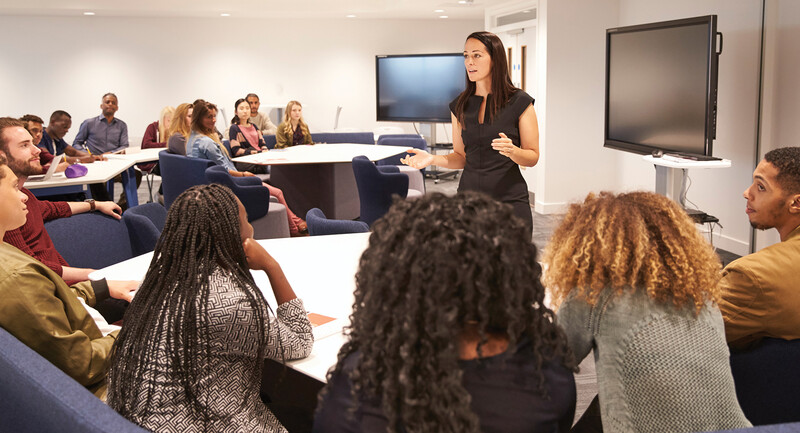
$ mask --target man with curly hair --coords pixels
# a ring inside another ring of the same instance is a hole
[[[753,182],[744,193],[747,204],[746,211],[752,227],[761,230],[776,228],[782,241],[731,263],[724,269],[721,283],[722,295],[720,306],[725,322],[726,337],[730,346],[736,348],[745,348],[766,337],[779,338],[789,340],[800,339],[800,292],[796,278],[800,273],[800,147],[783,147],[768,152],[753,173]]]

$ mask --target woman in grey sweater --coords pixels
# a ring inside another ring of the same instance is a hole
[[[544,259],[547,267],[546,284],[553,292],[559,323],[567,333],[570,346],[579,361],[594,351],[598,382],[599,409],[603,430],[617,432],[691,432],[730,429],[751,426],[739,407],[729,364],[729,352],[725,340],[723,321],[717,305],[720,270],[719,260],[682,209],[665,197],[647,191],[615,195],[608,193],[590,194],[582,204],[573,204],[561,225],[553,235]]]

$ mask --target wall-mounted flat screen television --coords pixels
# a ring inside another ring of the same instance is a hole
[[[608,29],[606,33],[606,66],[605,147],[641,154],[648,154],[656,150],[691,155],[712,156],[712,144],[715,137],[718,63],[717,40],[717,15],[706,16],[648,24]],[[723,36],[719,33],[719,47],[721,52]]]
[[[463,54],[459,53],[444,54],[396,55],[376,55],[376,95],[377,121],[446,122],[451,122],[449,103],[465,89],[465,71]]]

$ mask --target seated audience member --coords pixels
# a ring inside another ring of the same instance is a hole
[[[191,120],[193,109],[193,105],[188,103],[181,103],[176,109],[173,115],[167,135],[169,136],[167,144],[168,152],[173,154],[186,155],[186,141],[191,132]]]
[[[175,108],[170,106],[166,106],[161,111],[158,121],[149,124],[146,129],[141,144],[141,149],[156,148],[167,148],[168,133]],[[157,163],[148,163],[138,165],[144,171],[148,171]]]
[[[277,128],[272,122],[267,115],[262,112],[259,112],[260,102],[258,95],[254,93],[250,93],[245,97],[250,107],[250,123],[254,124],[259,131],[261,135],[275,135],[277,132]]]
[[[30,134],[23,128],[21,122],[10,118],[0,118],[0,154],[7,159],[9,167],[18,179],[20,191],[28,197],[27,202],[28,213],[26,223],[15,229],[6,231],[3,240],[21,250],[44,264],[70,284],[88,279],[88,274],[94,271],[93,269],[70,267],[56,250],[44,226],[44,222],[54,219],[68,217],[75,214],[97,210],[120,220],[121,209],[113,202],[102,202],[91,200],[83,202],[58,202],[40,201],[27,189],[23,186],[28,176],[40,174],[42,170],[37,158],[40,149],[33,145]]]
[[[100,155],[90,155],[86,152],[81,151],[68,144],[64,139],[72,124],[71,117],[68,113],[62,110],[57,110],[51,114],[48,126],[44,131],[40,143],[37,145],[42,149],[53,155],[65,154],[65,160],[71,164],[78,163],[91,163],[95,161],[105,159]]]
[[[615,195],[604,192],[597,196],[591,193],[582,204],[573,204],[550,240],[544,257],[546,285],[551,289],[559,323],[565,330],[572,350],[580,362],[594,349],[599,395],[572,431],[594,431],[591,427],[602,422],[602,430],[611,432],[658,431],[675,433],[733,429],[750,426],[737,401],[721,315],[718,308],[720,265],[717,256],[695,228],[693,222],[677,204],[663,196],[647,192],[637,192]]]
[[[180,195],[170,208],[165,227],[146,276],[130,307],[113,353],[109,381],[109,405],[130,420],[151,431],[209,431],[276,432],[286,431],[259,397],[264,359],[287,360],[309,356],[313,343],[312,328],[302,302],[294,293],[279,264],[256,242],[243,205],[226,187],[214,184],[192,187]],[[273,313],[249,270],[265,271],[278,305],[277,312]]]
[[[297,101],[290,101],[287,105],[285,110],[283,122],[278,127],[276,135],[276,148],[284,148],[296,145],[307,144],[314,144],[308,127],[302,117],[302,105]]]
[[[110,353],[118,331],[111,331],[105,336],[90,315],[89,310],[97,302],[109,297],[109,287],[99,282],[82,282],[68,286],[61,277],[46,266],[8,243],[0,243],[0,262],[4,263],[0,269],[0,325],[14,336],[99,397],[104,398],[106,387],[106,373],[109,366]],[[5,237],[9,231],[15,230],[26,223],[28,195],[20,191],[18,179],[7,165],[5,156],[0,153],[0,236]],[[17,135],[13,130],[10,134],[4,126],[0,132],[0,140],[7,141],[8,135]],[[132,297],[128,292],[111,292],[116,296]],[[0,125],[8,124],[6,119],[0,119]],[[28,146],[32,146],[28,137]]]
[[[720,308],[724,317],[726,335],[729,345],[734,348],[747,348],[765,337],[777,338],[789,340],[800,339],[800,287],[798,283],[800,272],[800,147],[785,147],[768,152],[753,173],[753,184],[743,193],[747,203],[746,211],[751,225],[756,229],[765,230],[775,228],[779,233],[781,242],[734,261],[722,271]]]
[[[114,116],[118,109],[118,100],[115,94],[109,92],[103,96],[100,107],[103,113],[99,116],[87,119],[82,122],[73,143],[74,147],[84,150],[88,150],[90,154],[97,155],[123,151],[129,147],[127,124]],[[105,184],[91,184],[90,188],[93,198],[106,201],[113,199],[109,194]],[[126,193],[123,188],[120,203],[123,208],[127,207]],[[141,182],[141,172],[135,171],[137,189]],[[113,179],[118,182],[122,182],[122,177],[118,176]]]
[[[250,121],[250,104],[244,99],[238,99],[235,104],[235,108],[236,114],[233,118],[229,133],[232,157],[237,157],[267,151],[268,149],[265,143],[263,136],[255,126]],[[267,174],[267,167],[263,165],[251,164],[238,162],[234,164],[240,171],[248,171],[258,174]]]
[[[38,116],[30,114],[26,114],[19,119],[23,124],[24,128],[28,131],[32,138],[33,145],[38,147],[41,141],[43,134],[43,120]],[[39,155],[39,160],[43,172],[47,171],[55,155],[43,149],[42,150]],[[57,169],[58,172],[63,172],[69,164],[64,160]]]
[[[385,216],[375,223],[369,244],[360,261],[348,340],[339,352],[339,362],[330,374],[314,422],[314,432],[375,432],[398,431],[433,432],[569,432],[575,410],[576,392],[573,375],[574,363],[563,331],[554,323],[553,312],[544,305],[545,290],[540,281],[541,269],[536,260],[537,252],[522,221],[513,216],[511,207],[497,202],[480,193],[468,192],[449,197],[436,193],[411,201],[397,201]]]
[[[194,105],[192,116],[192,130],[187,142],[187,155],[192,157],[211,160],[216,164],[225,167],[233,177],[256,176],[252,173],[237,171],[231,160],[227,150],[221,142],[220,137],[215,131],[216,115],[217,109],[215,105],[207,102],[202,102]],[[277,198],[279,203],[283,204],[286,208],[288,216],[290,234],[294,236],[307,235],[307,224],[293,213],[287,203],[281,190],[266,183],[262,184],[268,188],[271,195]]]

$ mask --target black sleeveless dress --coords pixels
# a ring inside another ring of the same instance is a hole
[[[524,91],[518,89],[511,97],[506,105],[497,112],[493,121],[489,123],[486,115],[484,124],[479,123],[479,112],[483,97],[474,95],[470,96],[465,107],[464,123],[461,135],[466,157],[466,163],[458,186],[459,191],[469,190],[482,192],[499,201],[512,205],[515,215],[522,219],[532,233],[532,218],[527,185],[516,163],[492,148],[491,143],[502,131],[514,144],[520,148],[519,118],[528,107],[534,103],[534,99]],[[451,112],[455,113],[456,99],[449,104]],[[488,105],[493,95],[489,94],[486,99]]]

